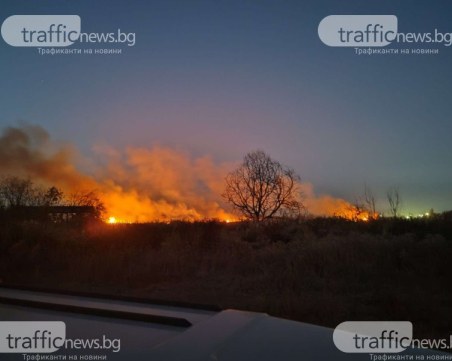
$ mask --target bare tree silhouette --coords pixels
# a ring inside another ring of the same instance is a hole
[[[28,205],[32,204],[35,197],[35,192],[32,181],[29,179],[23,179],[16,177],[12,176],[8,176],[1,179],[0,184],[0,197],[2,200],[2,204],[7,207],[16,207]]]
[[[225,191],[222,196],[234,207],[234,209],[247,219],[255,221],[261,221],[278,216],[290,216],[299,215],[303,207],[300,199],[300,195],[298,185],[300,178],[293,170],[282,165],[273,159],[263,151],[258,150],[247,154],[244,158],[243,162],[238,168],[227,175]]]
[[[373,192],[371,188],[366,184],[364,186],[363,199],[363,203],[364,207],[368,214],[368,218],[370,219],[374,219],[378,218],[378,215],[376,207],[376,200]]]
[[[399,217],[399,213],[401,205],[401,199],[398,187],[393,187],[387,191],[387,198],[390,208],[391,215],[395,218]]]

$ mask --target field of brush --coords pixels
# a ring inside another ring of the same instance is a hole
[[[438,217],[433,219],[414,220],[382,219],[369,222],[354,222],[332,218],[320,218],[301,221],[280,220],[264,224],[244,223],[223,223],[212,221],[192,223],[184,222],[140,224],[115,224],[93,223],[83,226],[30,222],[0,222],[0,280],[3,284],[26,285],[127,295],[217,305],[221,307],[266,312],[272,315],[332,327],[345,320],[408,320],[413,322],[416,337],[448,337],[452,320],[452,267],[452,221]]]

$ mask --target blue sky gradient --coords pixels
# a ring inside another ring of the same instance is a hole
[[[452,47],[439,46],[439,55],[376,56],[356,55],[353,49],[327,47],[318,38],[317,27],[323,17],[333,14],[395,14],[399,21],[399,32],[451,31],[452,3],[443,1],[377,2],[349,1],[212,1],[38,0],[3,0],[0,9],[1,21],[14,14],[76,14],[82,17],[82,32],[109,32],[118,29],[136,33],[136,46],[123,48],[123,54],[106,56],[40,56],[35,49],[15,48],[0,41],[0,128],[23,121],[43,125],[56,139],[69,140],[89,156],[93,145],[106,143],[118,147],[160,144],[178,148],[196,155],[210,154],[218,161],[238,161],[248,151],[261,148],[282,162],[295,168],[303,180],[314,183],[316,191],[351,200],[362,192],[364,182],[371,186],[383,205],[385,190],[392,186],[400,187],[406,213],[426,211],[430,208],[444,210],[452,208],[452,121]]]

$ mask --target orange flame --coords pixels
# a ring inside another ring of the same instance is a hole
[[[60,144],[51,140],[47,132],[39,126],[26,125],[22,127],[9,127],[0,136],[0,171],[5,174],[29,177],[34,181],[47,185],[55,185],[67,193],[76,191],[97,189],[108,213],[107,222],[111,224],[120,223],[179,220],[193,221],[207,219],[216,219],[227,222],[237,221],[238,217],[230,211],[228,206],[220,196],[223,191],[225,175],[238,163],[216,163],[208,156],[195,158],[185,153],[168,148],[157,146],[150,148],[129,147],[123,152],[107,146],[97,146],[94,151],[100,160],[100,164],[93,164],[79,156],[73,145]],[[352,212],[350,203],[342,199],[326,195],[316,196],[310,183],[304,183],[300,185],[304,196],[304,202],[309,212],[314,215],[339,216],[351,219],[364,220],[372,218],[363,212],[358,215]],[[80,163],[91,172],[80,172]]]

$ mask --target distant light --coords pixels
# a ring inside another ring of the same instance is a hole
[[[109,224],[113,224],[117,223],[117,221],[115,217],[109,217],[108,222]]]

